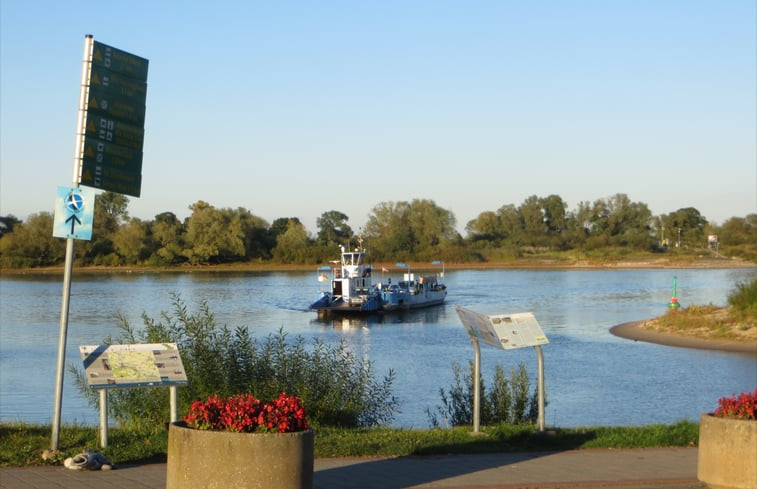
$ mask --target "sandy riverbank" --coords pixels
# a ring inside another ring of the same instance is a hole
[[[698,338],[685,336],[663,332],[649,330],[642,327],[645,321],[636,321],[619,325],[610,329],[611,333],[619,337],[636,341],[642,341],[670,346],[726,351],[730,352],[749,353],[757,355],[757,342],[751,341],[735,341],[727,340]]]
[[[657,258],[653,259],[645,258],[617,260],[566,260],[531,258],[506,261],[478,262],[445,262],[444,266],[446,270],[510,269],[603,270],[642,269],[732,269],[757,268],[756,262],[735,258],[715,258],[707,256],[700,256],[681,259]],[[172,267],[120,266],[98,266],[74,267],[75,273],[151,273],[174,272],[190,273],[197,272],[265,272],[312,271],[319,265],[287,264],[278,264],[267,262],[249,262],[218,265],[180,265]],[[63,274],[63,266],[17,269],[0,268],[0,275],[30,275]],[[423,262],[409,262],[410,267],[414,270],[439,271],[439,266]],[[391,268],[395,266],[390,263],[376,262],[372,264],[375,268],[386,267]]]

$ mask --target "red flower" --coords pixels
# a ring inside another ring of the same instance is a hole
[[[265,432],[282,433],[308,430],[308,425],[304,406],[299,398],[281,393],[277,399],[268,402],[262,401],[249,394],[239,394],[226,398],[220,398],[216,395],[208,397],[207,402],[197,401],[192,404],[188,413],[184,419],[188,426],[198,429],[221,431],[246,432]]]
[[[713,414],[717,417],[725,417],[750,420],[757,420],[757,387],[753,393],[743,393],[738,396],[734,396],[729,398],[723,397],[718,400],[718,407]]]

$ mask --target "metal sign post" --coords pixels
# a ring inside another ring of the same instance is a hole
[[[538,419],[539,431],[543,432],[545,429],[545,398],[544,375],[544,360],[541,346],[537,345],[534,348],[537,354],[538,372],[537,397],[538,395]]]
[[[63,287],[57,359],[57,369],[55,391],[54,413],[52,423],[51,450],[57,450],[59,441],[65,362],[71,281],[74,251],[74,237],[67,237]],[[86,120],[86,107],[92,48],[94,40],[92,35],[85,36],[83,52],[78,115],[77,116],[77,135],[75,143],[72,183],[74,188],[79,186],[79,171],[83,142],[84,127]]]
[[[538,419],[539,429],[542,433],[545,429],[544,402],[544,375],[543,354],[540,345],[549,343],[533,314],[529,312],[515,314],[487,316],[455,305],[456,311],[468,334],[474,349],[474,398],[473,415],[474,433],[478,433],[480,428],[480,387],[479,383],[480,371],[480,340],[496,348],[506,350],[532,346],[536,349],[538,364],[538,384],[537,388],[538,402]]]
[[[92,35],[86,35],[84,42],[73,167],[72,186],[66,195],[72,198],[67,205],[68,214],[60,217],[64,223],[56,223],[53,236],[67,238],[59,336],[51,449],[57,451],[59,440],[71,284],[74,250],[74,239],[91,239],[91,214],[82,214],[78,203],[87,201],[87,194],[80,189],[82,185],[139,197],[141,189],[141,173],[148,60],[95,41]],[[94,211],[94,199],[87,213]],[[56,205],[56,221],[61,210]]]
[[[473,433],[479,433],[480,429],[480,400],[481,396],[480,389],[480,383],[479,381],[481,369],[481,359],[479,342],[477,338],[470,338],[474,348],[474,394],[473,417]]]

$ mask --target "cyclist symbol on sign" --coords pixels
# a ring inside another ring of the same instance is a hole
[[[65,204],[68,211],[75,214],[82,212],[84,205],[84,200],[80,194],[71,192],[66,198]]]

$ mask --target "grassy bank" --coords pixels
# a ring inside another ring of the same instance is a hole
[[[541,433],[534,427],[504,425],[482,428],[482,434],[474,435],[469,427],[445,429],[411,430],[387,428],[365,429],[342,429],[330,428],[316,429],[315,448],[317,458],[340,457],[398,456],[442,454],[464,454],[494,452],[548,451],[591,448],[632,448],[678,446],[695,446],[698,440],[698,424],[686,420],[670,425],[652,425],[640,427],[603,427],[551,429]],[[61,464],[64,459],[88,449],[103,452],[114,464],[128,464],[166,461],[167,431],[164,427],[152,430],[110,429],[108,449],[100,449],[97,428],[88,426],[64,426],[60,431],[59,452],[47,460],[42,459],[42,453],[50,448],[51,426],[16,423],[1,423],[0,428],[0,466],[24,466],[48,464]]]

